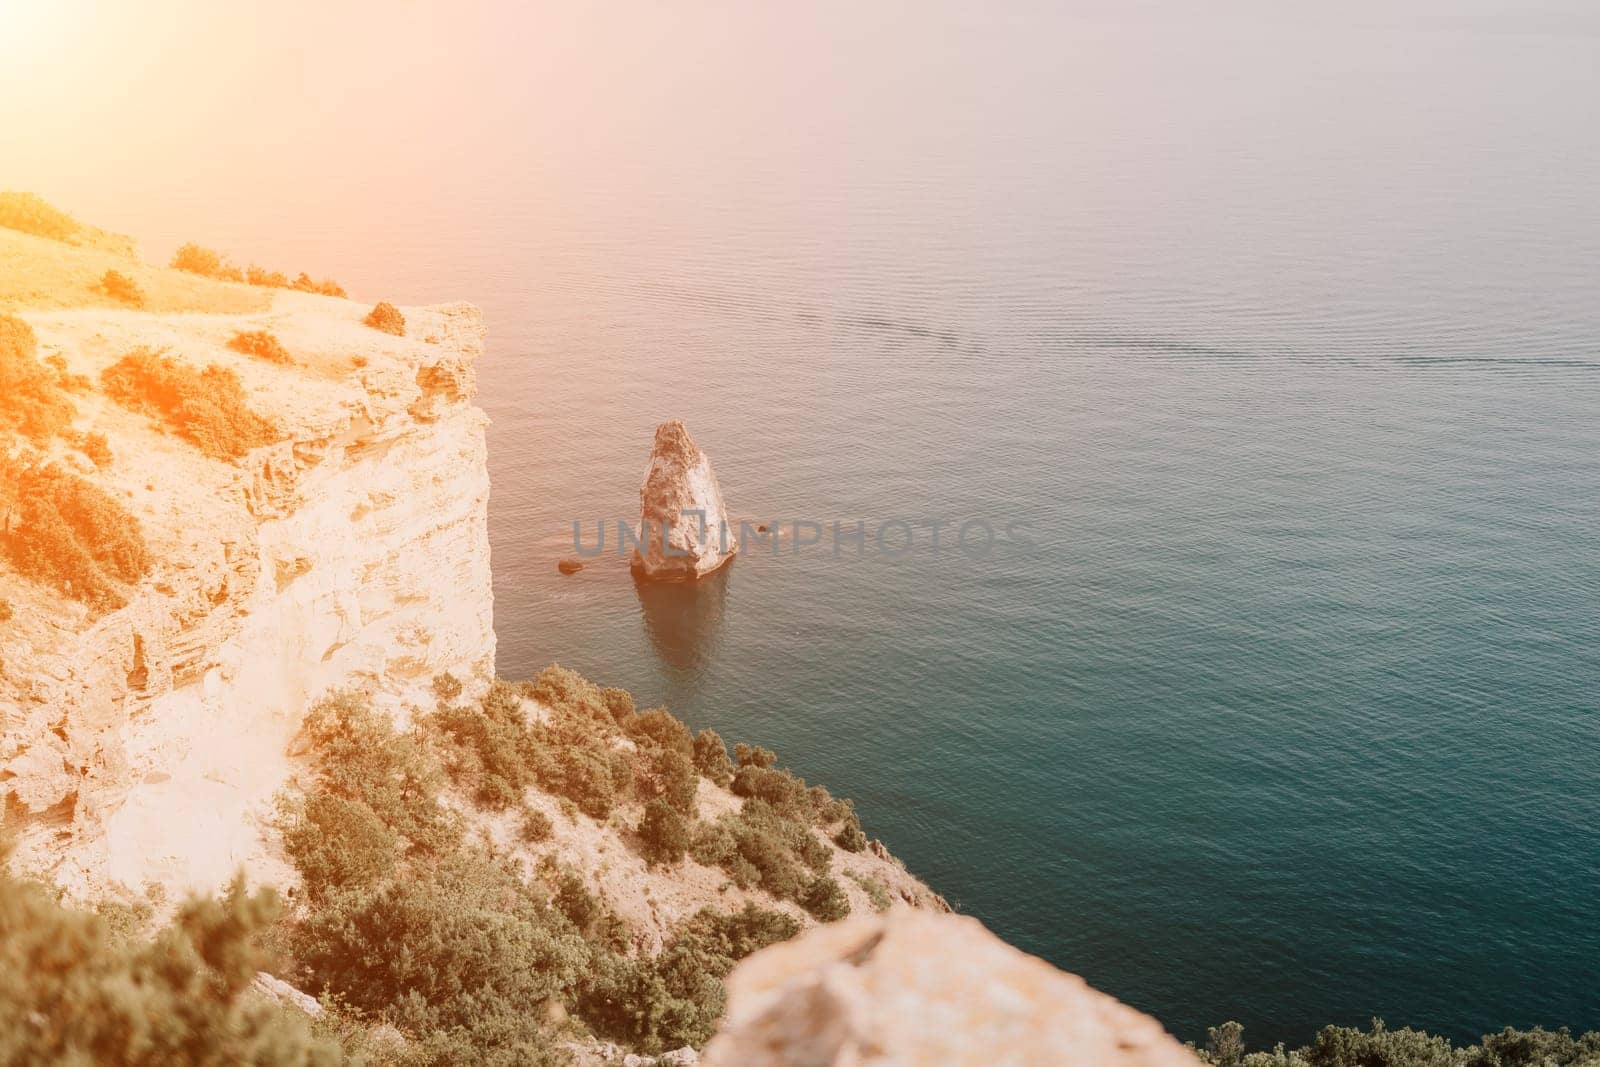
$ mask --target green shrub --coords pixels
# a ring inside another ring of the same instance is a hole
[[[845,825],[832,839],[840,848],[852,853],[860,853],[867,847],[868,841],[864,833],[858,824]]]
[[[734,794],[741,797],[758,799],[791,816],[803,816],[809,821],[813,814],[804,782],[787,772],[746,763],[735,774],[730,787]]]
[[[1374,1019],[1367,1030],[1330,1026],[1319,1032],[1312,1046],[1289,1051],[1281,1044],[1272,1052],[1247,1052],[1241,1025],[1233,1021],[1209,1029],[1205,1048],[1196,1050],[1202,1062],[1218,1067],[1593,1067],[1600,1062],[1600,1032],[1590,1032],[1576,1038],[1567,1030],[1547,1031],[1539,1028],[1523,1031],[1508,1028],[1496,1034],[1483,1035],[1480,1044],[1455,1049],[1448,1039],[1409,1028],[1390,1030],[1381,1019]]]
[[[120,302],[140,309],[145,305],[146,295],[134,279],[116,270],[106,270],[99,284],[100,292]]]
[[[549,839],[553,834],[554,828],[551,820],[542,810],[524,805],[518,824],[518,837],[525,843],[538,843]]]
[[[717,785],[726,788],[731,782],[734,771],[722,738],[714,730],[704,729],[694,739],[693,755],[696,771]]]
[[[275,335],[268,331],[260,330],[237,333],[226,346],[231,350],[277,364],[291,364],[293,361],[287,351]]]
[[[653,865],[675,865],[683,859],[691,843],[691,835],[688,823],[674,808],[661,800],[652,800],[646,806],[638,831],[647,861]]]
[[[229,263],[222,254],[193,243],[186,243],[177,250],[170,265],[174,269],[217,280],[243,283],[246,277],[243,271]]]
[[[354,693],[322,700],[309,712],[304,730],[317,757],[318,771],[298,826],[292,819],[285,830],[290,852],[305,882],[311,906],[294,926],[289,942],[311,988],[327,993],[361,1014],[390,1021],[408,1035],[407,1063],[498,1064],[546,1063],[551,1040],[540,1024],[542,1001],[574,1001],[579,976],[589,971],[592,951],[566,912],[591,922],[596,939],[617,937],[616,924],[584,891],[596,914],[583,914],[570,890],[552,908],[541,885],[528,883],[517,869],[467,840],[460,822],[446,816],[438,798],[441,776],[418,737],[396,733],[391,722]]]
[[[160,352],[140,347],[103,371],[101,379],[107,395],[128,409],[151,416],[213,459],[236,460],[251,450],[280,439],[276,425],[249,409],[240,381],[232,370],[214,365],[199,371]]]
[[[20,574],[52,586],[98,610],[111,610],[127,602],[121,587],[137,582],[150,569],[151,559],[138,521],[115,499],[90,482],[52,466],[32,465],[0,457],[0,505],[9,509],[11,520],[0,533],[0,549]]]
[[[406,325],[403,314],[393,305],[387,302],[378,302],[363,320],[364,324],[378,331],[397,336],[404,336]]]
[[[814,870],[826,870],[830,857],[827,848],[815,839],[806,826],[786,818],[759,801],[750,801],[740,812],[726,815],[713,824],[701,828],[694,838],[691,849],[698,862],[722,868],[740,888],[759,887],[781,899],[798,900],[807,880],[800,870],[802,864]]]
[[[553,903],[578,930],[586,929],[599,918],[603,911],[600,901],[589,890],[581,875],[570,869],[562,869],[557,878]]]
[[[437,676],[433,679],[432,686],[437,701],[441,704],[450,704],[457,700],[463,693],[463,684],[448,671]]]
[[[634,762],[633,782],[637,793],[643,799],[660,798],[682,816],[691,820],[697,816],[697,794],[699,778],[687,756],[675,749],[641,748]]]
[[[606,688],[601,690],[601,700],[619,726],[625,726],[635,713],[635,702],[630,692],[619,688]]]
[[[739,742],[735,747],[735,753],[737,764],[741,767],[751,766],[759,768],[771,768],[775,766],[777,758],[775,753],[768,749]]]
[[[276,288],[287,288],[289,284],[288,278],[283,272],[275,271],[270,271],[253,264],[245,269],[245,278],[247,283],[254,286]]]
[[[451,855],[373,888],[339,892],[301,921],[293,941],[297,953],[321,987],[335,993],[356,1008],[388,1018],[404,1030],[424,1031],[477,1028],[507,1023],[533,1041],[539,1034],[528,1009],[549,998],[565,999],[590,960],[588,948],[562,915],[548,908],[516,876],[476,855]]]
[[[687,757],[693,753],[693,739],[688,727],[662,708],[652,708],[634,715],[626,721],[625,730],[628,736],[640,744],[648,744],[675,751]]]
[[[798,901],[807,912],[820,921],[829,922],[844,918],[849,914],[850,908],[847,897],[835,879],[825,874],[819,874],[806,885]]]
[[[556,753],[553,774],[545,780],[546,787],[573,800],[584,814],[601,821],[608,819],[617,802],[613,763],[609,753],[588,747],[560,748]]]
[[[291,811],[283,835],[286,851],[300,873],[305,890],[312,900],[322,900],[338,889],[370,886],[393,872],[400,854],[401,838],[364,802],[319,790],[312,793]]]
[[[292,284],[290,288],[300,291],[341,298],[346,298],[348,294],[342,286],[330,279],[325,279],[321,281],[313,281],[305,272],[301,272]]]
[[[23,319],[0,312],[0,429],[16,432],[37,444],[43,444],[53,437],[63,434],[76,414],[76,407],[63,390],[59,375],[37,358],[37,340],[31,328]]]
[[[439,775],[414,738],[396,733],[391,722],[358,693],[343,690],[319,701],[308,711],[302,730],[318,755],[317,789],[365,805],[385,826],[400,836],[411,853],[437,854],[448,850],[459,837],[459,829],[448,819],[438,800]]]
[[[108,440],[104,434],[93,432],[85,432],[74,435],[73,444],[90,459],[98,469],[102,470],[111,466],[114,458],[110,448]]]
[[[682,1046],[703,1044],[711,1035],[724,1008],[726,996],[723,980],[738,961],[765,946],[793,937],[800,928],[796,919],[747,904],[742,911],[724,916],[705,909],[680,927],[655,958],[631,959],[615,955],[601,956],[579,994],[578,1012],[598,1034],[625,1042],[650,1054]]]
[[[471,788],[476,802],[492,810],[501,810],[520,802],[525,788],[533,782],[536,758],[517,692],[503,681],[494,683],[480,708],[444,705],[427,721],[449,741],[447,763],[454,780]],[[460,685],[451,677],[441,685],[436,679],[435,692],[443,700],[443,693],[460,693]]]
[[[9,1064],[102,1064],[111,1067],[236,1064],[269,1067],[319,1067],[343,1062],[338,1046],[313,1038],[306,1020],[283,1008],[259,1002],[245,992],[264,960],[258,938],[277,916],[277,900],[269,889],[249,894],[238,880],[220,899],[196,899],[182,906],[170,926],[148,941],[130,934],[117,935],[101,916],[60,905],[49,890],[0,872],[0,1059]]]

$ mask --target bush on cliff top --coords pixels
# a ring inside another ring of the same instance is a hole
[[[183,245],[176,251],[170,265],[174,269],[221,281],[244,282],[246,277],[241,269],[230,264],[222,254],[191,242]]]
[[[251,450],[280,439],[276,425],[249,409],[241,383],[234,371],[213,364],[200,371],[157,350],[138,348],[102,372],[102,383],[108,396],[130,410],[147,414],[212,458],[235,461]]]
[[[385,301],[377,303],[363,320],[364,324],[376,330],[397,336],[403,336],[407,327],[403,314],[393,305]]]

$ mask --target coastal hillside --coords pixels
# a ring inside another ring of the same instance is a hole
[[[532,1045],[557,1058],[610,1047],[656,1050],[705,1041],[721,1011],[721,979],[737,958],[816,923],[903,906],[947,911],[945,903],[864,834],[852,806],[780,768],[772,751],[722,740],[556,667],[520,685],[495,679],[483,413],[473,404],[484,325],[472,306],[401,307],[348,300],[335,282],[234,265],[219,254],[188,245],[167,268],[139,262],[130,243],[81,224],[31,197],[0,196],[0,375],[4,376],[0,559],[0,790],[11,868],[46,879],[137,937],[174,937],[193,917],[187,897],[240,883],[216,905],[275,944],[261,968],[336,1003],[321,1022],[346,1053],[386,1025],[410,1062],[478,1062]],[[24,882],[7,882],[8,906],[38,908]]]
[[[272,864],[260,846],[262,820],[291,770],[289,748],[307,703],[332,685],[355,684],[396,713],[448,670],[483,691],[494,667],[483,414],[470,403],[484,326],[470,305],[407,309],[403,334],[364,325],[369,308],[341,298],[145,265],[123,253],[0,227],[0,344],[5,376],[5,531],[0,553],[0,721],[0,785],[7,831],[19,838],[19,858],[81,894],[153,882],[174,890],[216,886],[240,867],[269,878]]]

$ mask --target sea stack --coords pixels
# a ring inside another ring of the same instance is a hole
[[[657,427],[649,466],[639,493],[641,506],[639,540],[642,546],[633,550],[631,566],[635,576],[652,580],[693,580],[726,564],[736,552],[735,532],[730,528],[720,490],[708,457],[695,443],[681,420],[672,420]]]

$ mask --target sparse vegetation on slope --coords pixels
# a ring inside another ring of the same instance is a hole
[[[248,996],[247,988],[266,959],[259,937],[277,916],[278,902],[270,890],[248,893],[240,882],[219,898],[193,900],[182,907],[169,927],[150,938],[122,936],[102,916],[63,905],[48,889],[0,871],[0,1062],[8,1064],[94,1064],[109,1067],[166,1067],[170,1065],[233,1064],[266,1067],[331,1067],[344,1059],[337,1045],[314,1036],[305,1017]]]
[[[489,848],[474,815],[445,796],[465,798],[486,816],[508,815],[511,840],[543,843],[553,835],[552,821],[531,803],[542,790],[570,805],[571,817],[609,821],[621,808],[644,815],[609,824],[653,864],[679,865],[696,837],[696,742],[687,727],[660,708],[639,712],[622,690],[603,690],[570,671],[552,666],[530,684],[495,683],[481,701],[465,701],[460,683],[446,675],[434,682],[439,706],[404,734],[352,693],[324,702],[309,714],[304,731],[320,761],[314,787],[284,805],[284,842],[304,884],[304,905],[290,939],[305,984],[346,1004],[363,1019],[392,1022],[437,1063],[536,1062],[560,1041],[589,1032],[650,1052],[706,1041],[723,1009],[722,979],[738,959],[760,946],[794,935],[801,923],[789,914],[752,905],[731,915],[706,910],[664,934],[655,955],[639,952],[643,940],[554,851],[531,867]],[[772,864],[794,872],[781,895],[828,919],[843,915],[849,904],[828,871],[831,856],[809,790],[793,778],[792,816],[752,797],[738,819],[765,832]],[[709,741],[699,743],[698,756],[717,767]]]
[[[0,193],[0,226],[52,240],[64,241],[76,235],[82,228],[78,221],[50,205],[33,193],[6,191]]]
[[[77,409],[63,387],[61,372],[37,358],[37,341],[31,328],[25,321],[12,315],[0,314],[0,430],[8,430],[21,435],[36,445],[42,445],[53,437],[64,435]]]
[[[0,549],[20,574],[48,584],[98,610],[110,610],[125,604],[124,588],[146,574],[152,562],[138,522],[118,501],[89,482],[45,462],[0,457],[0,512],[5,518],[0,530]]]
[[[148,415],[214,459],[236,460],[252,449],[279,439],[276,426],[249,408],[240,381],[232,370],[214,365],[198,370],[156,350],[140,347],[102,372],[102,382],[107,395],[131,410]]]

